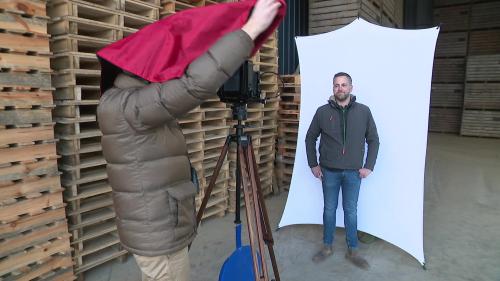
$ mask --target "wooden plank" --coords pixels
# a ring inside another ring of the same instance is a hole
[[[53,107],[52,95],[50,91],[19,91],[17,92],[0,92],[0,108],[8,107],[23,108],[30,108],[34,106]]]
[[[49,191],[55,191],[60,189],[61,187],[59,176],[48,176],[50,177],[36,178],[27,178],[20,182],[15,182],[10,185],[0,187],[0,201],[8,199],[16,198],[29,195],[33,193],[37,193]]]
[[[26,146],[7,148],[0,149],[0,164],[17,162],[33,160],[37,158],[56,158],[56,148],[55,143],[50,143],[46,144],[43,144]]]
[[[128,253],[126,250],[123,250],[119,247],[115,246],[106,248],[104,252],[102,251],[92,255],[86,258],[84,263],[80,265],[76,265],[75,269],[75,273],[78,274],[82,273],[97,266],[125,255]]]
[[[51,50],[55,53],[64,52],[69,52],[73,51],[78,52],[95,53],[99,50],[107,45],[112,43],[113,40],[97,38],[89,36],[78,35],[70,34],[65,34],[53,37],[50,41]]]
[[[45,141],[54,140],[54,134],[52,126],[41,126],[39,127],[34,127],[4,130],[0,130],[0,146],[11,144],[22,144],[31,143],[35,141]]]
[[[0,224],[0,238],[5,238],[34,228],[40,226],[56,221],[65,220],[65,208],[56,208],[58,209],[48,210],[40,214],[23,217],[15,221],[13,221],[7,224]]]
[[[0,125],[14,125],[29,124],[50,123],[52,122],[51,109],[49,108],[41,108],[39,109],[34,109],[30,110],[26,109],[8,110],[0,110]]]
[[[0,53],[0,68],[8,69],[12,71],[25,72],[31,71],[50,72],[50,57],[46,56],[29,56],[22,54],[18,54]]]
[[[45,1],[35,0],[2,0],[0,3],[0,9],[11,12],[26,15],[46,18],[46,5]]]
[[[70,16],[64,16],[64,17],[53,19],[53,21],[48,24],[48,30],[50,34],[55,35],[71,34],[87,36],[97,38],[112,40],[118,40],[122,35],[122,31],[127,29],[116,24],[104,23],[103,22]]]
[[[23,251],[26,249],[56,238],[67,238],[71,235],[69,235],[66,222],[64,220],[53,224],[34,229],[29,232],[14,236],[14,237],[6,239],[0,243],[0,258]]]
[[[55,254],[59,253],[70,252],[69,242],[69,238],[65,239],[58,239],[52,242],[48,242],[33,249],[20,254],[15,256],[11,256],[1,261],[0,262],[0,276],[17,269],[30,264],[37,261],[45,259]]]
[[[500,110],[500,83],[466,83],[465,90],[464,107],[468,109],[481,109]]]
[[[25,163],[25,162],[18,164],[6,167],[0,167],[0,181],[8,181],[19,180],[27,177],[49,175],[58,175],[57,164],[56,159],[42,159],[41,161],[31,162]]]
[[[51,257],[48,261],[42,262],[38,261],[36,265],[30,267],[30,272],[23,272],[22,274],[15,277],[15,281],[30,281],[46,274],[57,270],[56,275],[58,276],[51,276],[49,280],[53,281],[57,280],[64,281],[74,280],[75,278],[73,272],[71,268],[73,264],[70,254],[66,255],[55,255]],[[63,276],[58,274],[63,271]],[[8,278],[4,281],[10,281]]]
[[[462,135],[472,136],[491,137],[500,138],[500,111],[490,111],[468,110],[464,110],[463,114],[461,132]]]
[[[50,74],[46,73],[38,73],[30,74],[20,73],[0,72],[0,87],[4,87],[18,89],[22,90],[29,89],[34,89],[51,90],[51,79]]]
[[[35,36],[31,36],[29,37],[17,34],[5,33],[0,33],[0,48],[8,50],[12,52],[28,53],[45,54],[50,55],[49,44],[49,40],[47,37]]]
[[[25,34],[32,34],[39,35],[43,37],[47,34],[47,20],[45,19],[24,17],[20,15],[16,14],[8,13],[0,13],[0,29],[6,30],[10,32]]]
[[[62,195],[61,191],[56,193],[49,193],[36,198],[29,199],[20,201],[9,205],[0,206],[0,221],[5,222],[11,222],[13,218],[15,218],[18,216],[26,214],[41,213],[45,208],[62,206],[63,204]]]

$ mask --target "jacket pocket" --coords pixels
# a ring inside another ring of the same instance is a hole
[[[181,239],[185,236],[191,235],[194,231],[195,227],[195,202],[196,188],[192,182],[184,182],[168,188],[168,192],[169,196],[171,212],[175,220],[175,224],[174,233],[175,239]]]

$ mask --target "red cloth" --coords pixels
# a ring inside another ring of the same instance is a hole
[[[257,0],[250,0],[242,2],[225,3],[185,10],[158,21],[123,39],[113,43],[100,50],[97,54],[101,63],[101,92],[112,86],[114,79],[121,69],[125,70],[151,82],[163,82],[182,76],[187,66],[195,59],[204,53],[223,35],[241,28],[246,22]],[[277,27],[285,15],[286,7],[284,0],[279,0],[282,4],[276,17],[268,29],[256,39],[253,54],[259,49],[268,37]]]

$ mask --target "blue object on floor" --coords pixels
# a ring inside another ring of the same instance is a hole
[[[219,281],[254,281],[255,279],[253,269],[253,263],[251,249],[250,245],[241,246],[241,224],[237,224],[235,229],[236,235],[236,249],[231,255],[224,263],[221,269],[219,276]]]

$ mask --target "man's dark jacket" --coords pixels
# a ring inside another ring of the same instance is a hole
[[[306,148],[308,163],[311,168],[318,165],[316,150],[316,144],[317,138],[321,135],[319,150],[320,154],[319,163],[322,167],[333,169],[359,169],[363,167],[373,171],[378,153],[379,145],[379,140],[376,126],[370,110],[366,105],[356,102],[356,97],[351,94],[351,101],[344,109],[340,106],[331,98],[328,103],[318,108],[309,127],[306,137]],[[363,165],[365,150],[365,142],[368,146],[366,161]]]

